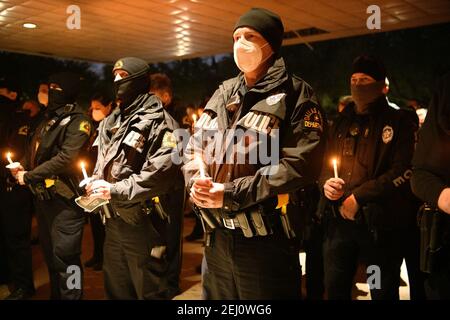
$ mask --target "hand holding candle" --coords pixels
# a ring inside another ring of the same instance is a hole
[[[11,152],[7,152],[6,157],[9,163],[10,164],[6,165],[6,168],[11,170],[14,176],[17,172],[16,171],[21,169],[24,170],[19,162],[13,162],[12,158],[12,154]]]
[[[86,186],[91,182],[92,178],[89,177],[86,170],[85,164],[82,160],[80,163],[80,165],[82,172],[83,176],[83,180],[80,182],[79,186],[80,188]]]
[[[344,189],[345,181],[338,176],[337,159],[333,157],[332,162],[334,174],[334,177],[327,180],[324,185],[323,187],[325,196],[330,200],[335,201],[340,199],[344,194]]]

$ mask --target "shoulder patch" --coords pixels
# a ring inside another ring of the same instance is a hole
[[[176,148],[176,144],[177,145],[175,137],[172,132],[167,131],[164,135],[163,137],[162,146],[164,148]]]
[[[79,127],[79,131],[81,131],[87,134],[88,135],[90,135],[91,130],[91,126],[89,122],[87,121],[81,121]]]
[[[304,126],[305,128],[316,129],[323,131],[323,119],[322,115],[320,111],[317,107],[311,107],[304,113],[303,120]]]
[[[28,134],[29,128],[26,124],[25,126],[21,126],[18,131],[18,135],[24,135],[26,136]]]

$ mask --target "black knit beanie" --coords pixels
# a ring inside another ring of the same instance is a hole
[[[260,33],[264,38],[270,45],[275,54],[275,55],[279,55],[280,50],[282,43],[283,38],[284,30],[283,24],[280,17],[276,14],[266,9],[260,8],[252,8],[241,16],[238,20],[236,24],[233,32],[237,29],[241,27],[248,27],[253,29]]]
[[[368,75],[375,79],[376,81],[380,81],[385,79],[386,75],[386,70],[383,63],[374,57],[366,55],[359,55],[353,62],[352,70],[352,74],[357,73],[363,73]]]

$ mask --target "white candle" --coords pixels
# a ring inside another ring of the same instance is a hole
[[[337,178],[338,178],[337,162],[337,160],[335,159],[332,160],[333,164],[334,172],[334,177]]]
[[[197,115],[195,114],[192,115],[193,123],[194,128],[196,125],[197,119]]]
[[[10,164],[13,164],[13,162],[11,157],[11,153],[9,151],[7,154],[7,159]]]
[[[80,164],[82,171],[84,179],[88,179],[88,177],[85,167],[84,162],[81,162]]]
[[[202,159],[198,156],[197,155],[196,159],[199,166],[200,174],[200,178],[204,179],[205,177],[206,179],[205,171]]]

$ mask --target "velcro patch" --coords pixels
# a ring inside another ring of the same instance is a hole
[[[135,149],[140,153],[144,152],[143,151],[145,140],[144,136],[138,132],[132,131],[125,137],[123,143]]]

